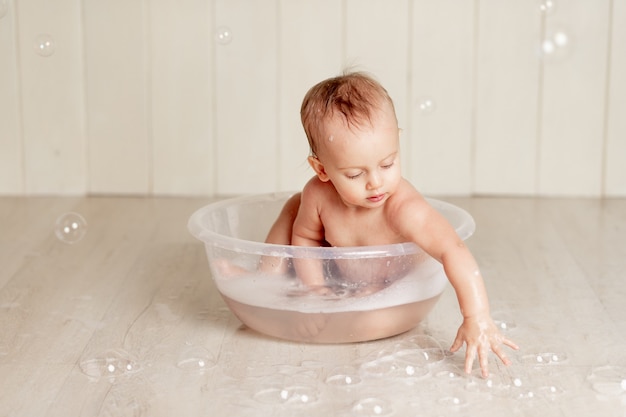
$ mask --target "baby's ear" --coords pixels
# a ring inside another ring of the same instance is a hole
[[[324,166],[320,160],[315,156],[309,156],[308,161],[310,165],[315,172],[318,177],[322,182],[326,182],[329,181],[329,178],[325,171]]]

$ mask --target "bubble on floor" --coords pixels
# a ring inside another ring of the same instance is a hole
[[[567,354],[563,353],[551,352],[541,352],[539,353],[533,353],[522,356],[522,363],[529,365],[552,365],[564,363],[567,359]]]
[[[513,329],[517,327],[516,323],[512,320],[506,317],[494,317],[494,320],[493,320],[495,324],[501,331],[505,332]]]
[[[374,377],[397,378],[422,378],[428,375],[430,371],[420,364],[415,364],[407,360],[403,357],[399,357],[392,355],[362,363],[360,370],[364,376]]]
[[[455,366],[446,366],[434,372],[434,377],[441,381],[461,381],[466,380],[465,373]]]
[[[93,378],[98,378],[105,377],[113,379],[122,376],[132,375],[140,371],[141,368],[137,361],[131,357],[129,353],[121,349],[112,349],[104,352],[92,358],[86,359],[80,362],[79,366],[82,372],[86,375]]]
[[[470,392],[484,393],[500,397],[504,397],[508,395],[510,387],[510,382],[509,378],[502,375],[498,372],[491,372],[488,377],[482,377],[480,368],[472,372],[472,373],[465,386],[465,389]]]
[[[395,355],[416,365],[425,365],[429,366],[439,364],[446,358],[446,354],[438,341],[430,335],[414,335],[402,341],[395,346]]]
[[[55,236],[61,241],[68,244],[74,244],[83,239],[87,231],[87,223],[83,216],[78,213],[73,212],[69,212],[58,217],[55,224]]]
[[[355,368],[351,367],[339,367],[332,370],[328,375],[325,380],[326,384],[330,386],[343,387],[349,387],[354,386],[361,383],[362,379],[358,372]]]
[[[271,405],[287,404],[294,405],[306,405],[315,403],[318,399],[318,392],[314,387],[306,386],[296,386],[278,387],[274,387],[264,388],[256,392],[253,396],[255,400],[261,403]]]
[[[447,395],[439,398],[438,403],[443,406],[448,407],[462,407],[468,404],[467,398],[461,395]]]
[[[603,366],[598,366],[593,368],[587,378],[594,391],[600,394],[608,396],[622,396],[626,391],[626,367],[610,365],[605,365]]]
[[[537,388],[537,392],[538,392],[540,396],[548,398],[555,398],[565,393],[565,390],[559,386],[555,385],[544,385]]]
[[[352,409],[352,415],[368,417],[372,416],[387,416],[393,414],[393,409],[391,405],[387,400],[379,398],[373,397],[369,397],[360,400],[355,403]]]
[[[211,354],[205,347],[187,347],[181,354],[176,365],[178,368],[187,371],[191,371],[202,372],[215,366],[217,362],[213,354]]]

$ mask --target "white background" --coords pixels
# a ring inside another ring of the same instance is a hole
[[[547,0],[23,0],[0,0],[0,195],[79,194],[198,195],[212,196],[299,189],[312,174],[306,163],[307,143],[299,121],[299,105],[308,87],[349,67],[373,73],[392,94],[402,129],[403,169],[406,177],[428,195],[626,196],[626,0],[553,0],[550,11],[541,11]],[[546,56],[541,47],[555,41],[563,43]],[[215,39],[227,31],[227,43]]]

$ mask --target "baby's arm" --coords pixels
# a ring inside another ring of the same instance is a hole
[[[324,228],[319,213],[319,209],[317,205],[319,199],[309,187],[305,187],[302,193],[300,205],[298,212],[294,221],[291,240],[293,246],[318,247],[323,246],[324,238]],[[302,283],[308,286],[319,289],[323,288],[325,284],[325,280],[322,261],[317,259],[303,258],[296,258],[294,261],[294,266],[298,277]]]
[[[402,204],[392,218],[399,229],[434,258],[441,262],[448,278],[456,293],[464,321],[451,348],[453,352],[458,350],[465,342],[466,346],[465,372],[471,372],[473,362],[477,355],[483,376],[488,376],[488,353],[490,349],[506,364],[511,363],[501,348],[501,343],[517,350],[516,344],[501,335],[490,316],[489,304],[485,285],[474,257],[445,218],[418,195],[418,197]]]

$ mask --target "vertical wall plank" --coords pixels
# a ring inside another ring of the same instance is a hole
[[[474,176],[473,192],[481,194],[522,194],[531,195],[535,192],[537,143],[539,75],[540,63],[538,54],[542,19],[537,2],[490,0],[483,0],[479,2],[476,75],[477,81],[476,90]]]
[[[88,129],[89,191],[95,193],[150,193],[150,178],[151,153],[149,133],[148,85],[150,74],[148,58],[149,47],[147,33],[148,14],[146,0],[129,2],[124,0],[84,0],[86,90],[87,114]]]
[[[377,0],[346,0],[346,48],[344,65],[348,68],[354,67],[355,70],[363,70],[370,73],[386,88],[394,102],[399,125],[402,130],[401,143],[402,168],[404,177],[411,179],[412,175],[412,165],[409,141],[411,137],[410,114],[408,103],[410,92],[408,87],[409,71],[409,2],[405,0],[395,0],[391,8],[389,2],[384,2]]]
[[[474,0],[442,0],[438,1],[416,0],[413,4],[411,63],[412,88],[411,106],[411,159],[414,182],[424,194],[468,194],[471,190],[471,153],[474,46]]]
[[[73,194],[85,192],[85,163],[83,109],[83,79],[80,0],[61,0],[53,2],[41,0],[24,0],[16,3],[19,26],[19,51],[20,57],[25,173],[25,191],[29,194]],[[54,52],[46,57],[41,56],[38,52]],[[37,48],[41,40],[44,45],[43,50]]]
[[[228,27],[232,33],[232,41],[224,46],[220,44],[216,51],[216,100],[217,180],[217,193],[232,194],[271,191],[277,190],[278,141],[277,75],[278,66],[277,57],[277,0],[260,1],[248,0],[216,0],[215,28]]]
[[[306,160],[309,153],[309,146],[300,119],[300,107],[305,94],[312,86],[326,78],[340,74],[342,67],[343,22],[341,2],[336,0],[282,0],[280,4],[279,91],[279,129],[280,134],[279,155],[279,190],[299,190],[313,174]]]
[[[599,196],[601,192],[602,161],[607,62],[609,0],[560,2],[555,11],[546,17],[545,39],[556,41],[567,39],[567,45],[544,59],[543,74],[541,144],[539,163],[539,194],[544,195],[568,195]]]
[[[2,118],[0,125],[0,194],[21,194],[23,189],[22,152],[22,139],[20,121],[19,81],[19,74],[17,70],[16,30],[14,5],[10,2],[0,2],[0,114]]]
[[[213,194],[213,163],[212,159],[213,139],[211,131],[212,119],[211,81],[213,80],[211,58],[214,48],[212,9],[209,2],[202,0],[166,0],[151,2],[152,88],[152,96],[153,172],[153,191],[157,194]]]
[[[608,90],[607,142],[606,149],[605,193],[609,196],[626,196],[626,0],[613,0],[612,41],[610,55],[610,82]]]

